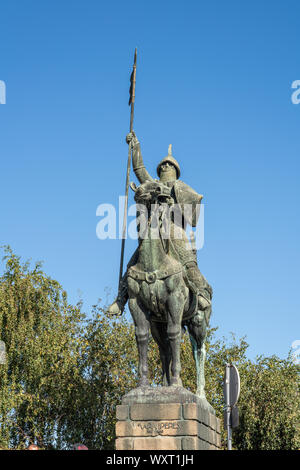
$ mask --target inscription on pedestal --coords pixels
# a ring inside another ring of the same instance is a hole
[[[179,433],[182,428],[182,423],[174,421],[167,421],[165,422],[138,422],[134,423],[134,426],[141,429],[141,430],[147,432],[145,433],[152,436],[163,435],[167,430],[168,434],[170,430],[178,431]]]
[[[185,403],[151,404],[146,404],[118,405],[117,410],[116,437],[116,450],[203,450],[216,449],[220,448],[220,425],[218,419],[206,409],[194,403]]]

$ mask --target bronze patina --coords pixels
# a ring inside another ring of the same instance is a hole
[[[133,169],[141,185],[137,188],[132,184],[139,210],[144,206],[147,220],[139,230],[139,245],[129,262],[120,283],[118,297],[108,309],[110,315],[121,315],[127,302],[135,324],[136,338],[139,354],[139,386],[148,386],[147,368],[147,354],[149,331],[159,346],[163,375],[163,385],[182,385],[180,377],[180,346],[182,327],[186,327],[191,339],[197,372],[197,395],[205,400],[204,384],[205,338],[211,312],[212,289],[198,268],[196,255],[191,243],[186,234],[185,227],[187,223],[193,226],[197,224],[202,196],[179,179],[180,168],[178,163],[171,154],[172,150],[170,145],[168,155],[158,165],[159,180],[152,178],[144,166],[140,145],[135,133],[131,132],[127,136],[126,141],[132,148]],[[153,228],[149,222],[151,218],[152,225],[155,216],[159,234],[162,234],[162,221],[167,219],[167,210],[175,206],[181,217],[169,217],[169,237],[157,236],[153,238]],[[137,216],[141,219],[140,211]]]
[[[149,387],[147,352],[150,331],[159,348],[162,365],[163,385],[168,386],[182,387],[181,378],[180,347],[182,331],[187,328],[191,340],[197,373],[197,395],[207,407],[211,408],[205,397],[205,379],[204,375],[205,355],[205,341],[211,313],[212,289],[198,268],[196,252],[186,234],[186,224],[196,227],[198,221],[201,201],[203,196],[179,179],[181,171],[179,164],[172,154],[172,145],[169,146],[168,155],[160,161],[157,167],[158,179],[154,179],[147,171],[143,161],[140,144],[132,128],[133,118],[133,108],[131,108],[130,131],[126,138],[129,148],[126,187],[128,189],[131,153],[134,172],[140,184],[137,188],[133,182],[130,186],[135,193],[135,200],[137,204],[138,246],[127,266],[126,273],[122,274],[124,243],[122,242],[121,264],[118,297],[108,308],[107,315],[121,315],[127,302],[135,325],[135,331],[139,357],[139,387]],[[135,85],[135,69],[134,69],[131,92]]]

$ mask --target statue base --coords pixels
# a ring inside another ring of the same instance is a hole
[[[123,397],[122,404],[117,406],[116,441],[116,450],[217,450],[221,448],[220,420],[216,417],[213,409],[206,400],[201,398],[181,387],[140,387],[131,391]]]

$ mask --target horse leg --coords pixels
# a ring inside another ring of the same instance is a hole
[[[182,330],[181,323],[183,311],[183,307],[184,303],[180,297],[180,295],[174,295],[170,294],[168,301],[168,310],[167,335],[170,343],[172,358],[171,371],[172,375],[170,385],[182,386],[182,382],[180,377],[181,367],[180,355],[181,341],[181,334]]]
[[[205,343],[206,335],[206,323],[205,318],[203,312],[198,312],[197,315],[187,322],[187,326],[190,337],[196,367],[197,381],[197,389],[196,394],[201,398],[206,400],[205,393],[205,373],[204,373],[206,353]]]
[[[161,362],[162,364],[162,372],[163,386],[167,386],[170,385],[170,374],[171,356],[171,352],[170,343],[167,336],[167,328],[166,324],[158,322],[152,321],[150,323],[152,336],[159,348]]]
[[[139,379],[138,386],[149,386],[148,377],[148,359],[147,355],[148,351],[149,331],[149,322],[146,313],[139,305],[136,298],[130,298],[129,303],[129,307],[134,321],[135,327],[135,333],[138,352],[139,357],[138,374]]]

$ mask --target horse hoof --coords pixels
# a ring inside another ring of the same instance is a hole
[[[182,386],[182,382],[180,378],[173,378],[172,380],[171,378],[170,386]]]

